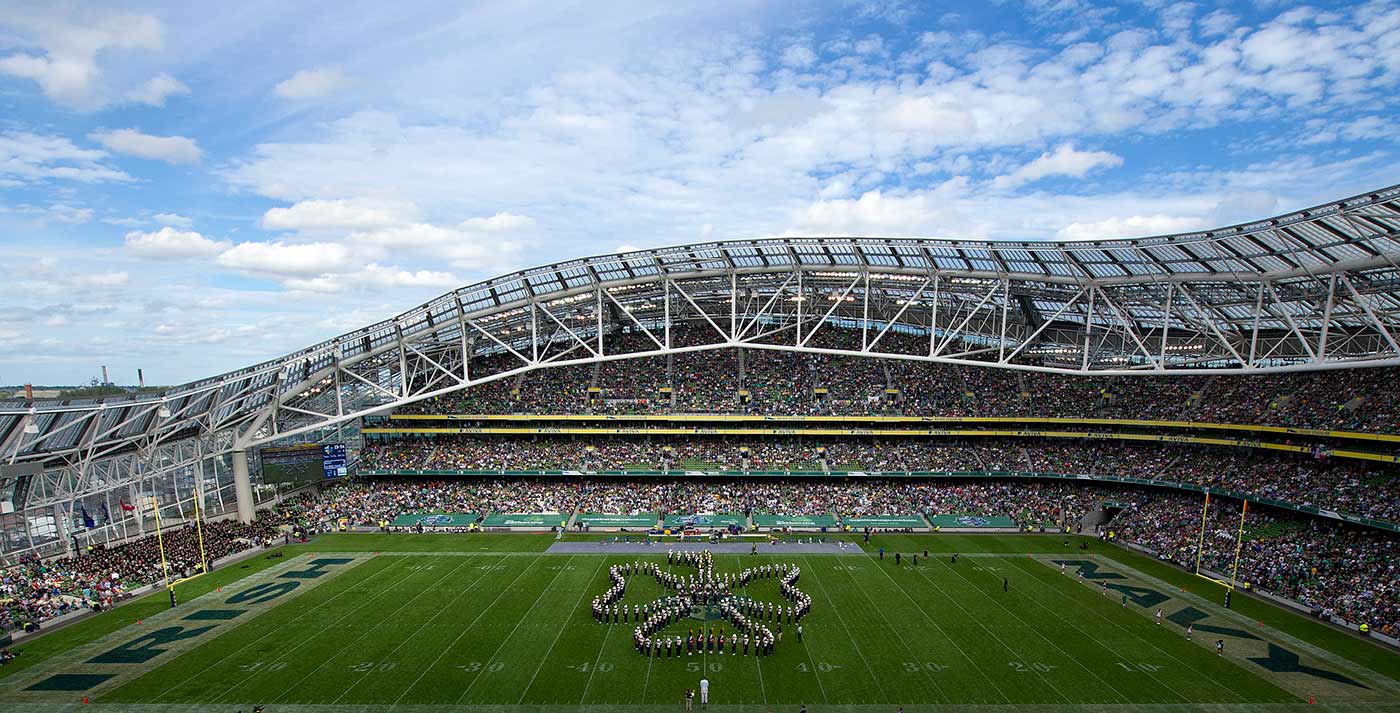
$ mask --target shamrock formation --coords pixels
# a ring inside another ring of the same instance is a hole
[[[795,586],[801,569],[792,564],[767,564],[745,569],[736,576],[731,574],[715,575],[712,554],[707,550],[700,552],[668,552],[668,565],[678,564],[697,568],[697,574],[677,575],[649,562],[635,562],[610,566],[610,588],[592,601],[593,617],[603,623],[636,623],[633,646],[644,655],[655,657],[702,653],[725,653],[761,656],[771,654],[778,639],[766,624],[777,623],[781,634],[781,622],[796,623],[810,610],[811,598]],[[723,626],[687,636],[653,636],[657,632],[689,615],[694,604],[716,605],[722,617],[733,625],[734,631],[726,635]],[[643,605],[621,605],[617,603],[625,594],[627,577],[633,575],[652,576],[661,587],[676,593]],[[780,592],[789,604],[766,603],[732,594],[731,589],[745,587],[751,580],[779,578]]]

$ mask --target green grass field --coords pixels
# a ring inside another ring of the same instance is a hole
[[[590,599],[607,589],[609,564],[644,559],[666,565],[664,546],[651,555],[544,554],[555,538],[536,535],[333,535],[190,582],[176,610],[149,598],[26,643],[18,665],[0,668],[0,704],[16,710],[55,710],[90,700],[85,709],[180,710],[238,710],[262,703],[270,713],[290,704],[321,704],[325,710],[430,710],[419,706],[468,706],[459,710],[600,711],[680,710],[683,691],[708,676],[715,711],[824,710],[944,710],[950,702],[994,709],[1278,710],[1284,707],[1400,711],[1400,655],[1256,601],[1227,612],[1213,587],[1134,554],[1096,544],[1087,553],[1048,536],[883,535],[869,545],[907,554],[928,548],[933,557],[897,566],[868,552],[843,555],[716,555],[716,572],[734,572],[764,561],[799,565],[799,587],[814,599],[802,643],[788,624],[771,657],[703,653],[650,659],[631,648],[632,624],[599,624],[590,615]],[[652,579],[630,578],[624,603],[644,603],[667,594]],[[781,603],[776,580],[759,580],[743,594]],[[667,631],[705,627],[697,618]],[[1226,639],[1226,656],[1215,655],[1214,640]]]

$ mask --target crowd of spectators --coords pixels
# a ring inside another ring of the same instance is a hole
[[[164,581],[166,570],[162,568],[160,542],[164,543],[166,564],[171,579],[194,575],[207,562],[211,565],[217,559],[252,548],[272,544],[274,531],[271,521],[265,519],[246,525],[231,520],[203,525],[204,558],[200,557],[199,534],[192,524],[163,530],[159,539],[154,534],[111,546],[94,545],[73,556],[48,560],[28,558],[0,570],[0,630],[35,626],[43,621],[75,611],[104,609],[128,596],[131,591],[152,583]]]
[[[1371,466],[1363,461],[1224,446],[1101,439],[1003,438],[820,438],[795,436],[752,438],[720,436],[662,437],[458,436],[447,438],[368,441],[363,457],[366,468],[417,471],[499,471],[702,470],[813,472],[1018,471],[1139,478],[1190,484],[1400,523],[1400,480],[1382,466]]]
[[[1240,530],[1241,503],[1226,498],[1213,499],[1205,519],[1205,537],[1201,537],[1203,502],[1199,496],[1161,493],[1135,501],[1111,525],[1119,539],[1146,547],[1161,559],[1194,570],[1199,552],[1202,568],[1228,578],[1234,573],[1238,582],[1300,602],[1326,617],[1336,616],[1354,624],[1367,623],[1373,630],[1393,636],[1400,635],[1400,538],[1393,533],[1323,519],[1299,517],[1283,511],[1251,504],[1244,522],[1244,540],[1235,574],[1236,543]]]
[[[1212,375],[1206,370],[1191,376],[1078,376],[878,358],[746,348],[724,348],[542,369],[414,404],[399,410],[405,413],[756,413],[782,415],[825,415],[902,414],[926,416],[1079,417],[1189,420],[1400,433],[1400,403],[1388,396],[1396,368],[1373,368],[1255,375]],[[928,354],[928,338],[891,331],[880,337],[870,352],[877,354]],[[809,338],[807,347],[861,350],[861,332],[825,325]],[[608,353],[638,352],[657,348],[651,338],[639,332],[622,332],[605,340]],[[695,346],[715,341],[710,327],[677,325],[672,332],[673,347]],[[500,354],[474,359],[472,372],[479,375],[521,366],[514,355]],[[791,343],[793,336],[784,332],[773,337],[774,343]]]

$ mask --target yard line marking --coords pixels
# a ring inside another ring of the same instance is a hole
[[[1020,654],[983,624],[967,610],[957,598],[938,590],[933,580],[928,577],[921,569],[911,567],[936,590],[946,599],[951,602],[966,615],[968,620],[975,622],[992,639],[998,642],[1004,649],[1010,653],[1013,659],[1020,659]],[[1057,688],[1040,672],[1033,669],[1030,671],[1045,684],[1047,688],[1060,697],[1064,703],[1071,704],[1072,700]]]
[[[889,698],[879,683],[879,677],[873,670],[856,641],[855,637],[840,612],[840,608],[835,605],[834,601],[829,595],[819,576],[814,576],[818,586],[844,629],[850,642],[870,674],[872,679],[885,702],[889,702]],[[811,569],[812,575],[816,574],[816,568],[811,566],[809,558],[803,555],[803,559]]]
[[[507,641],[511,639],[520,626],[530,615],[543,597],[566,570],[568,562],[572,562],[572,556],[559,569],[547,585],[541,589],[535,600],[525,614],[518,619],[514,627],[498,645],[490,657],[483,662],[488,666],[495,661]],[[482,677],[477,675],[453,704],[460,707],[462,701]]]
[[[342,650],[350,648],[350,645],[359,641],[368,635],[380,625],[417,600],[432,589],[431,584],[424,587],[416,594],[406,600],[373,625],[364,627],[362,632],[347,642],[340,642]],[[279,701],[288,693],[295,690],[306,680],[324,668],[335,659],[336,655],[331,655],[322,661],[315,669],[304,675],[291,686],[277,695],[273,702]],[[472,560],[464,557],[443,579],[449,579],[461,567]],[[308,642],[326,631],[329,627],[305,639],[302,643]]]
[[[761,663],[762,657],[756,657],[755,661],[758,678],[760,686],[760,692],[765,708],[769,704],[766,695],[766,690],[761,671]],[[744,568],[741,555],[734,555],[736,567],[736,571],[742,571]]]
[[[579,700],[579,706],[583,705],[592,680],[597,671],[598,665],[604,652],[606,651],[606,645],[610,635],[611,631],[617,627],[612,625],[605,627],[605,636],[602,644],[601,644],[593,666],[589,673],[588,679]],[[603,566],[600,564],[599,570],[595,570],[588,583],[588,587],[583,591],[596,591],[592,586],[593,579],[597,577],[597,573]],[[581,596],[570,616],[570,620],[577,614],[577,608],[581,603],[583,597]],[[545,660],[550,652],[546,652],[545,659],[541,659],[541,669]],[[550,651],[553,650],[554,644],[551,644]],[[558,635],[556,635],[555,642],[557,645]],[[533,675],[530,683],[534,681]],[[529,685],[524,689],[528,691]],[[538,675],[538,668],[535,675]],[[623,601],[620,597],[619,602]],[[562,633],[563,627],[559,633]],[[524,694],[522,693],[522,701]],[[623,596],[625,597],[625,591]]]
[[[897,628],[890,622],[882,607],[878,606],[865,590],[855,579],[849,570],[842,570],[865,600],[870,603],[872,609],[877,612],[888,628],[892,631],[905,649],[911,656],[914,661],[920,661],[923,657],[913,651]],[[952,699],[944,692],[932,674],[925,667],[919,666],[925,676],[933,685],[936,692],[950,703]]]
[[[1201,675],[1201,680],[1212,684],[1219,689],[1242,701],[1247,700],[1232,689],[1215,681],[1209,672],[1195,667],[1160,648],[1147,639],[1139,635],[1130,628],[1114,621],[1094,607],[1083,606],[1080,610],[1087,610],[1113,627],[1121,629],[1137,640],[1183,666],[1190,671]],[[1039,582],[1040,586],[1075,604],[1074,597],[1049,584],[1050,580],[1043,579],[1034,568],[1038,567],[1053,575],[1052,570],[1031,562],[1032,569],[1019,565],[1019,558],[1008,558],[1012,562],[1012,566],[1027,572],[1031,577]],[[1159,679],[1150,672],[1142,672],[1160,683],[1173,693],[1177,693],[1168,683]],[[1041,606],[1054,616],[1068,624],[1073,624],[1049,607]],[[1190,702],[1183,696],[1177,695],[1184,702]]]
[[[949,570],[956,572],[958,577],[974,588],[981,596],[994,603],[1013,618],[1029,626],[1034,632],[1036,636],[1048,643],[1066,658],[1098,680],[1123,699],[1124,703],[1130,702],[1132,699],[1110,683],[1053,641],[1042,633],[1030,622],[1013,612],[994,597],[990,596],[978,589],[971,579],[963,575],[950,565],[939,561],[940,565]]]
[[[422,670],[418,676],[391,705],[391,708],[398,705],[401,700],[418,684],[427,673],[437,666],[446,655],[476,624],[506,593],[512,589],[524,574],[540,562],[543,558],[538,558],[526,567],[507,585],[503,587],[493,601],[482,609],[468,625],[462,629],[459,633],[441,652],[431,663]]]
[[[1007,703],[1011,702],[1010,697],[996,684],[994,679],[987,675],[957,642],[954,638],[947,633],[909,593],[907,589],[899,584],[885,569],[877,565],[874,567],[888,578],[892,585],[902,593],[934,628],[966,659],[970,667],[983,677],[987,682]],[[940,595],[947,597],[940,591]]]
[[[420,625],[411,635],[402,640],[383,657],[388,661],[404,644],[414,639],[425,627],[444,613],[451,610],[458,600],[488,578],[481,576],[452,597],[448,604],[440,608],[438,612],[427,618]],[[346,688],[332,701],[331,705],[337,704],[348,692],[362,683],[369,678],[369,672],[365,672],[363,676]],[[453,573],[465,565],[473,561],[472,557],[467,557],[455,568],[443,577],[448,581]],[[387,616],[383,621],[388,621]]]
[[[394,569],[393,564],[389,564],[377,572],[374,572],[364,579],[351,585],[344,590],[333,595],[326,600],[298,614],[286,623],[288,625],[293,624],[309,614],[322,607],[327,605],[341,596],[353,591],[366,584],[371,580],[381,575]],[[248,647],[260,642],[264,639],[275,634],[280,633],[280,630],[273,630],[268,632],[248,643],[221,656],[210,664],[205,670],[209,670],[241,652]],[[189,682],[187,678],[178,682],[151,698],[152,701],[158,701],[168,693],[182,685]],[[255,624],[258,619],[250,619],[245,624]],[[373,563],[377,558],[372,558],[367,560],[365,564]],[[290,604],[295,602],[297,598],[293,598],[283,604]],[[220,635],[235,631],[237,631],[237,626],[227,632],[222,632]],[[343,570],[342,573],[353,571],[353,567],[352,569]],[[387,562],[393,558],[384,558]],[[327,584],[334,584],[334,579]]]
[[[549,643],[549,647],[540,658],[540,665],[535,667],[535,672],[530,675],[530,679],[520,691],[520,697],[514,703],[518,706],[523,701],[543,669],[545,662],[549,660],[549,655],[554,652],[554,648],[559,642],[559,637],[564,636],[564,630],[569,628],[569,620],[573,619],[578,613],[578,607],[592,589],[593,580],[598,576],[598,572],[609,561],[605,559],[598,562],[598,569],[593,570],[593,574],[588,575],[588,579],[583,586],[578,588],[578,599],[569,611],[569,615],[564,618],[564,622],[554,634],[554,640]],[[588,671],[588,679],[591,684],[593,680],[593,675],[598,669],[597,665],[593,665],[593,671]],[[610,626],[603,633],[603,641],[606,642],[608,636],[615,627]],[[588,693],[588,687],[585,683],[583,693]],[[604,655],[600,648],[598,656]],[[560,574],[565,570],[560,569]]]

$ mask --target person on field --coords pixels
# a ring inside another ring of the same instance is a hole
[[[689,713],[693,710],[694,690],[688,688],[685,693],[685,710]]]
[[[707,678],[702,677],[699,684],[700,688],[700,702],[702,707],[706,707],[708,704],[709,682]]]

